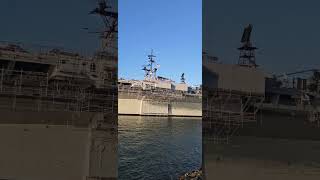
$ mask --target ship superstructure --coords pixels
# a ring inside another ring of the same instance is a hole
[[[131,80],[119,79],[119,87],[129,89],[127,88],[146,90],[165,91],[169,91],[172,93],[199,94],[197,95],[201,94],[201,92],[195,90],[199,90],[200,87],[194,88],[190,87],[186,82],[185,76],[183,72],[181,76],[181,81],[178,83],[168,78],[160,76],[157,76],[157,72],[160,66],[159,64],[156,64],[155,56],[151,50],[151,53],[148,57],[148,64],[143,66],[142,70],[145,72],[144,79],[142,80]]]
[[[320,161],[317,150],[320,146],[320,123],[319,118],[320,106],[319,85],[320,73],[319,69],[310,69],[277,75],[266,73],[256,64],[255,50],[250,37],[253,25],[249,25],[245,29],[241,41],[240,53],[238,64],[223,64],[217,59],[203,52],[203,119],[202,123],[203,131],[203,168],[207,179],[229,179],[246,177],[254,177],[254,179],[290,179],[295,176],[299,179],[315,179],[319,177],[319,165]],[[230,173],[230,169],[235,169],[236,174]]]
[[[258,68],[255,58],[255,51],[257,48],[253,46],[250,40],[250,36],[252,29],[252,24],[245,28],[241,41],[242,45],[239,49],[240,53],[238,64],[223,64],[218,62],[216,58],[204,58],[203,63],[204,83],[204,91],[206,99],[203,104],[206,117],[204,121],[204,133],[208,133],[207,136],[212,138],[218,142],[228,142],[233,135],[239,134],[249,134],[253,131],[246,128],[263,124],[266,126],[274,124],[273,130],[267,130],[257,129],[257,134],[269,136],[294,137],[307,137],[309,133],[319,131],[311,126],[320,127],[319,116],[319,80],[320,74],[318,69],[311,69],[277,75],[272,75],[265,73],[262,69]],[[276,122],[288,124],[288,128],[295,126],[290,126],[294,122],[298,124],[296,128],[310,128],[308,132],[296,135],[279,131],[275,133],[278,127]],[[308,138],[314,138],[318,137],[313,133]],[[280,120],[282,116],[287,116],[291,118]],[[294,120],[284,122],[292,118],[297,119],[297,123]],[[270,114],[274,114],[273,118],[269,119]],[[271,119],[277,119],[274,123]]]

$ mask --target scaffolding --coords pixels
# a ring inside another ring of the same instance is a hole
[[[15,112],[65,112],[80,113],[85,112],[100,113],[104,114],[105,117],[100,119],[105,122],[108,117],[117,115],[117,91],[111,88],[95,89],[97,88],[83,86],[83,85],[71,80],[65,81],[50,79],[48,73],[11,70],[3,69],[0,70],[0,109]]]
[[[316,109],[314,110],[309,111],[308,117],[308,121],[311,125],[315,127],[320,128],[320,114],[319,110]]]
[[[237,91],[218,89],[206,92],[203,101],[203,137],[207,140],[212,141],[216,144],[227,144],[230,142],[230,138],[235,135],[239,129],[249,125],[257,123],[257,113],[264,100],[264,95],[248,93]]]

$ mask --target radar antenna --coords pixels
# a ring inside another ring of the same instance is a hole
[[[181,81],[181,83],[185,84],[185,76],[184,75],[186,74],[182,73],[180,81]]]
[[[255,55],[255,51],[257,48],[252,45],[251,40],[251,34],[253,26],[250,24],[246,27],[245,27],[241,40],[242,46],[237,50],[240,50],[240,54],[238,64],[242,66],[254,67],[254,68],[258,66],[256,63]]]

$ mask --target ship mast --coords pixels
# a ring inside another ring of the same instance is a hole
[[[115,49],[117,53],[117,44],[118,24],[118,14],[116,10],[112,9],[111,3],[110,2],[109,4],[107,0],[99,0],[98,7],[97,7],[88,14],[92,14],[100,16],[103,22],[104,26],[104,30],[96,33],[99,33],[101,38],[102,38],[102,51],[105,51],[111,48]]]
[[[157,80],[157,76],[156,73],[159,67],[159,65],[155,65],[156,63],[155,59],[156,57],[153,52],[153,50],[151,50],[151,52],[148,56],[148,64],[143,66],[143,69],[141,70],[145,71],[145,75],[144,76],[145,80]]]

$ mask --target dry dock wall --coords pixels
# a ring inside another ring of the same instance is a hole
[[[172,102],[172,115],[177,116],[194,116],[194,115],[198,116],[202,116],[202,103],[183,102],[182,102]]]
[[[212,179],[227,180],[231,179],[248,180],[318,180],[320,176],[320,159],[319,155],[320,141],[311,140],[295,139],[267,138],[244,136],[233,137],[231,144],[220,144],[204,139],[203,144],[203,164],[205,179],[211,180]]]
[[[0,110],[0,140],[1,144],[0,153],[0,179],[49,180],[65,179],[72,180],[85,180],[89,176],[112,177],[117,178],[117,150],[116,152],[117,143],[116,136],[110,132],[92,130],[90,123],[100,116],[100,114],[92,113],[86,113],[76,114],[68,112],[13,112],[4,110]]]
[[[154,101],[139,99],[121,99],[121,97],[118,101],[118,113],[124,115],[153,115],[174,116],[202,116],[202,106],[201,102],[172,102],[158,101]]]
[[[168,104],[167,102],[163,102],[147,101],[141,101],[142,103],[141,113],[144,115],[165,115],[169,114]]]
[[[88,148],[86,145],[89,140],[89,136],[85,129],[72,130],[69,128],[62,126],[54,126],[47,128],[43,125],[9,125],[0,125],[0,140],[2,144],[0,151],[0,170],[1,178],[16,179],[58,179],[62,178],[71,179],[83,179],[86,174],[86,166],[88,163],[86,159],[87,155],[86,152]]]
[[[143,112],[141,112],[142,101],[137,99],[118,99],[118,113],[120,114],[124,114],[139,115]]]

